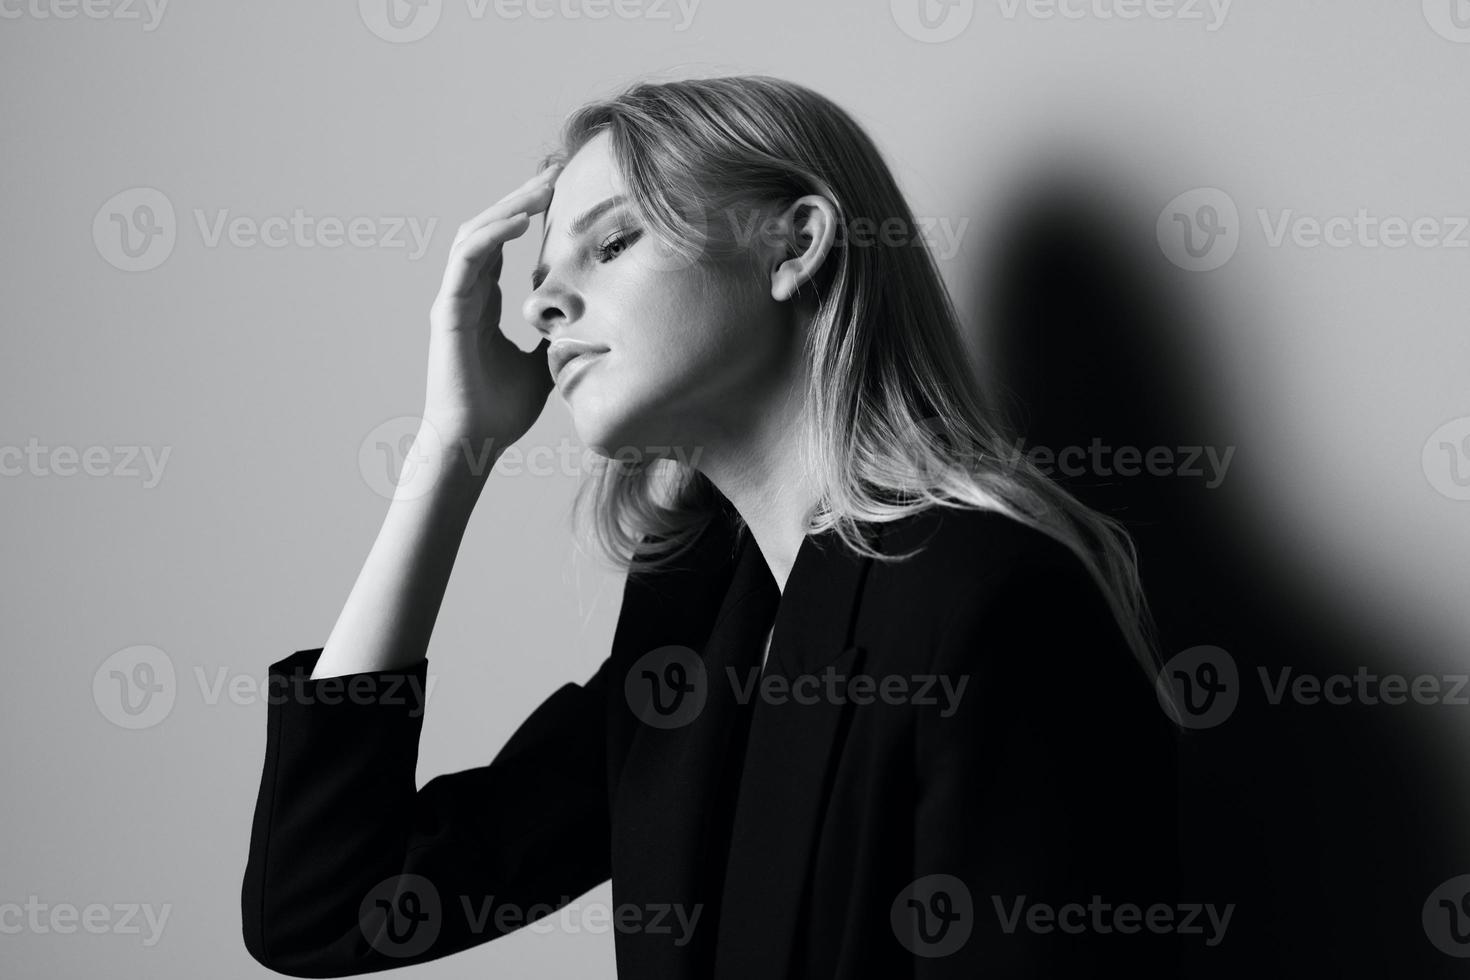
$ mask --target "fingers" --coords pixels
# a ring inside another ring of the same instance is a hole
[[[451,247],[441,287],[441,295],[461,299],[472,291],[487,260],[497,260],[504,242],[519,237],[529,226],[529,215],[524,211],[508,217],[491,220],[456,241]]]
[[[543,211],[549,204],[555,179],[561,168],[559,163],[534,176],[492,205],[459,226],[446,265],[440,291],[441,299],[461,300],[494,289],[503,263],[502,245],[507,241],[520,236],[529,226],[531,215]]]
[[[560,168],[554,166],[528,180],[524,184],[461,225],[456,236],[456,242],[482,228],[490,222],[507,218],[525,210],[528,215],[541,212],[549,203],[555,178]]]

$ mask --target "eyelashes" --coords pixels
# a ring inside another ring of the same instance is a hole
[[[594,250],[599,262],[605,263],[620,255],[634,244],[642,234],[638,231],[620,231],[611,234],[600,243]]]
[[[620,255],[638,241],[642,236],[642,230],[620,230],[611,234],[592,249],[592,253],[600,264],[606,264]],[[539,289],[544,281],[548,270],[544,265],[534,270],[531,277],[531,287],[533,291]]]

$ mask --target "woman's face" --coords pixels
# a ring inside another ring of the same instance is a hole
[[[772,274],[780,253],[770,251],[773,261],[675,256],[636,220],[630,207],[605,204],[625,192],[606,132],[585,143],[557,177],[546,214],[533,291],[522,308],[527,321],[550,340],[573,339],[604,349],[574,362],[557,383],[584,444],[605,456],[682,455],[692,465],[710,444],[748,430],[754,418],[787,390],[801,345],[791,306],[772,297]]]

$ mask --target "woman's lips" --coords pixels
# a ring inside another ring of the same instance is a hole
[[[558,382],[564,369],[569,366],[574,359],[607,351],[607,347],[583,341],[566,338],[559,338],[550,345],[547,353],[548,367],[554,382]]]
[[[604,352],[596,351],[577,355],[563,365],[556,377],[556,383],[565,395],[571,386],[586,371],[590,364],[596,361]]]

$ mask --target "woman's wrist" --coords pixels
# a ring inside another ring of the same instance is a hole
[[[470,433],[466,430],[434,424],[425,420],[416,434],[403,463],[394,494],[395,499],[415,499],[432,494],[436,496],[462,496],[467,493],[477,496],[494,466],[505,450],[505,444],[497,438]]]

